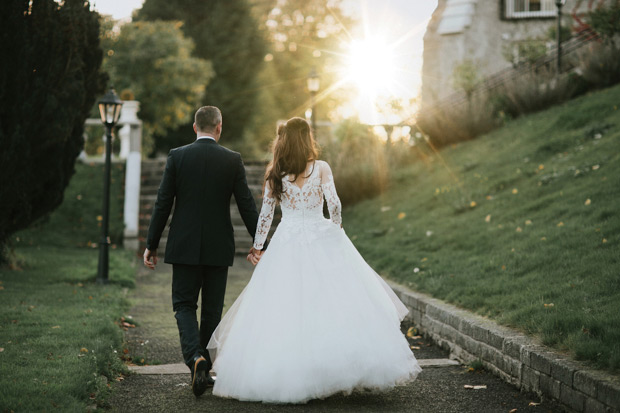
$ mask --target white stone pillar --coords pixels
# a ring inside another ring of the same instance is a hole
[[[124,235],[124,249],[137,251],[139,247],[139,219],[141,176],[141,140],[142,129],[141,122],[137,117],[137,113],[139,106],[139,102],[135,101],[125,101],[123,105],[123,109],[119,123],[125,123],[121,130],[125,130],[124,137],[121,131],[121,152],[120,157],[126,159],[125,178],[124,221],[125,226]]]
[[[119,159],[127,159],[130,152],[130,142],[131,124],[139,121],[137,115],[139,108],[139,101],[123,101],[123,105],[121,111],[121,115],[118,123],[123,125],[118,133],[120,141],[120,148]]]

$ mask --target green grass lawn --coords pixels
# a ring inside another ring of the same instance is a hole
[[[348,234],[366,259],[378,272],[398,282],[537,336],[546,344],[616,373],[620,370],[620,88],[616,87],[590,94],[543,112],[521,118],[481,138],[446,149],[395,173],[389,189],[384,195],[344,210],[344,224]]]
[[[97,217],[101,212],[102,167],[77,164],[77,171],[65,193],[65,202],[46,220],[14,236],[13,244],[20,263],[18,269],[0,268],[0,411],[43,411],[48,410],[83,411],[89,406],[104,403],[109,391],[108,382],[117,378],[125,369],[119,357],[122,348],[123,332],[116,323],[123,315],[128,306],[123,289],[133,286],[135,260],[132,253],[118,248],[110,252],[110,285],[101,286],[94,283],[97,270],[98,250],[87,246],[89,241],[98,242],[100,230]],[[112,234],[122,235],[122,221],[113,214],[118,210],[120,202],[117,195],[122,194],[122,171],[117,169],[114,174],[115,181],[112,185]]]

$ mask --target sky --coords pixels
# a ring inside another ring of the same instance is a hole
[[[360,21],[362,26],[354,34],[361,37],[378,37],[391,46],[393,54],[389,60],[393,69],[382,76],[393,78],[389,93],[395,97],[405,99],[413,98],[418,95],[421,82],[421,76],[423,45],[423,37],[426,25],[437,5],[437,0],[342,0],[345,13],[352,15]],[[129,21],[133,10],[141,7],[144,0],[92,0],[93,8],[103,14],[112,15],[115,19]],[[361,109],[358,104],[357,110]]]

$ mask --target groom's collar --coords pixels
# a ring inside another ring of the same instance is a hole
[[[196,141],[205,139],[215,141],[213,142],[217,142],[215,138],[209,135],[200,135],[199,137],[198,135]]]

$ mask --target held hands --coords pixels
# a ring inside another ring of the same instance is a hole
[[[154,270],[157,263],[157,250],[150,251],[147,247],[144,252],[143,259],[144,265],[148,268],[152,270]]]
[[[250,250],[248,255],[246,259],[254,265],[257,265],[260,260],[262,255],[265,252],[261,250],[256,250],[253,246]]]

